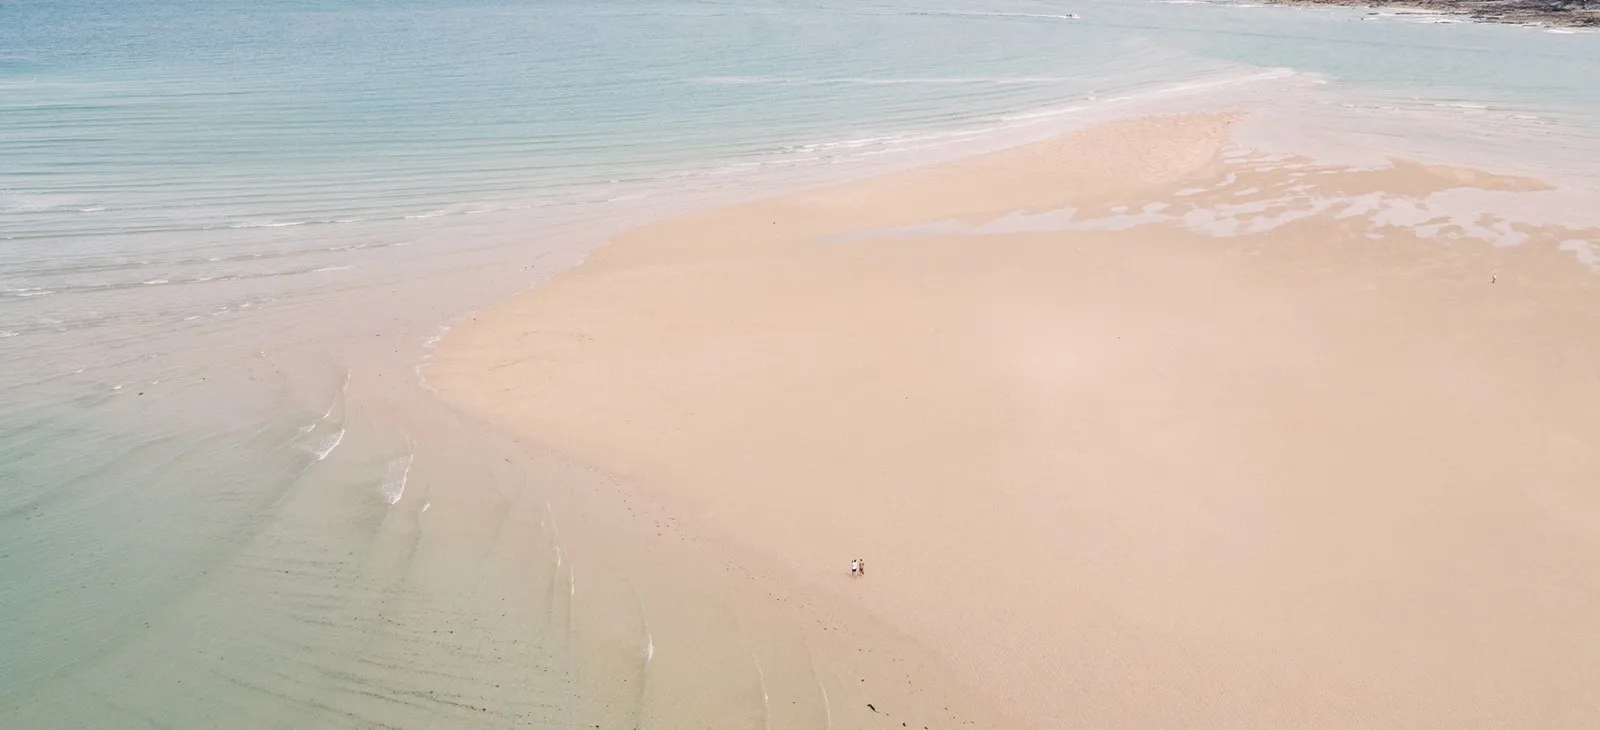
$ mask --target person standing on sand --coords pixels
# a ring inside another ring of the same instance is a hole
[[[854,578],[860,574],[860,563],[859,559],[853,559],[850,563],[850,573]]]
[[[864,577],[864,559],[858,558],[854,562],[855,572],[858,577]]]

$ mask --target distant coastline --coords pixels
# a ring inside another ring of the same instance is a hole
[[[1277,4],[1290,5],[1334,5],[1380,9],[1384,8],[1427,11],[1467,18],[1482,22],[1555,26],[1600,28],[1600,0],[1268,0]]]

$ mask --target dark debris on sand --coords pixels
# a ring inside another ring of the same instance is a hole
[[[1587,27],[1600,28],[1600,0],[1268,0],[1277,4],[1294,5],[1336,5],[1357,7],[1411,9],[1431,11],[1445,14],[1465,16],[1477,21],[1569,27]]]

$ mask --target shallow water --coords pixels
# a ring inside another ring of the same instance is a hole
[[[221,726],[663,723],[689,716],[657,677],[654,711],[644,710],[642,674],[723,667],[731,692],[694,712],[761,724],[753,673],[738,649],[651,671],[651,596],[628,598],[620,574],[599,578],[595,601],[576,601],[575,559],[558,537],[559,481],[585,478],[543,463],[430,399],[414,370],[440,328],[482,305],[572,265],[608,234],[665,212],[986,149],[1128,111],[1235,105],[1266,109],[1260,140],[1367,159],[1401,154],[1515,168],[1585,184],[1600,179],[1600,36],[1356,12],[1159,2],[817,3],[778,6],[704,2],[184,2],[67,0],[0,3],[0,647],[0,725],[26,727]]]

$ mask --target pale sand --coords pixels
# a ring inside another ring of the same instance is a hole
[[[1600,229],[1556,228],[1443,209],[1468,192],[1503,201],[1541,194],[1535,181],[1397,162],[1389,171],[1321,169],[1307,161],[1224,157],[1232,116],[1129,119],[1001,153],[672,220],[622,236],[581,267],[487,311],[450,333],[429,376],[451,399],[529,439],[647,485],[713,530],[783,567],[793,590],[853,605],[913,638],[1003,711],[1030,727],[1591,727],[1600,722],[1600,299],[1596,275],[1576,259]],[[866,557],[868,577],[851,582],[847,561]]]

